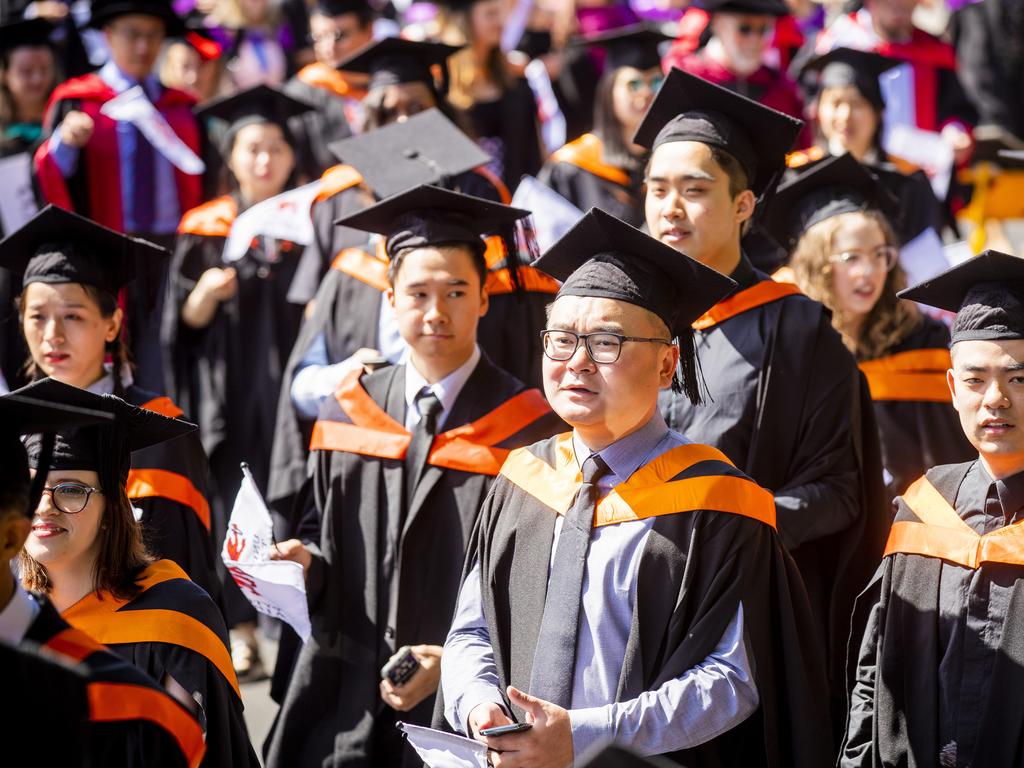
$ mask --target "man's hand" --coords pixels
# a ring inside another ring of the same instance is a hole
[[[503,709],[497,703],[484,703],[476,706],[472,709],[467,719],[467,723],[470,737],[475,738],[483,743],[486,738],[478,734],[481,729],[512,724],[512,720],[508,717]]]
[[[83,148],[91,138],[94,130],[94,120],[87,114],[80,111],[70,111],[63,119],[60,128],[61,141],[66,145],[77,148]]]
[[[417,645],[410,648],[420,665],[411,678],[400,686],[394,686],[388,679],[383,679],[380,684],[381,699],[396,711],[405,712],[409,711],[436,692],[439,684],[442,647],[435,645]]]
[[[302,542],[297,539],[291,539],[276,544],[270,549],[269,556],[269,560],[287,560],[296,562],[303,566],[304,573],[308,573],[309,568],[312,560],[312,555]]]
[[[524,693],[509,685],[507,692],[511,703],[523,709],[526,714],[526,722],[534,724],[531,730],[520,733],[494,737],[476,737],[493,750],[490,763],[496,768],[567,768],[573,762],[573,747],[570,718],[567,710]],[[471,712],[470,721],[479,708],[479,705]]]

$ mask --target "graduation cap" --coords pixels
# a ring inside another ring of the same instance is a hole
[[[766,15],[779,17],[791,14],[784,0],[699,0],[694,3],[695,7],[710,13],[720,12],[755,15]]]
[[[598,208],[592,209],[541,256],[534,266],[563,282],[556,297],[567,296],[599,297],[624,301],[651,311],[665,322],[671,336],[680,339],[683,382],[673,381],[673,388],[685,392],[695,404],[700,402],[692,337],[692,323],[719,301],[734,291],[737,285],[734,281]]]
[[[575,38],[569,45],[586,46],[599,46],[606,50],[606,71],[610,71],[623,67],[631,67],[641,70],[646,70],[660,66],[661,59],[658,48],[662,43],[672,40],[672,37],[641,23],[606,31],[599,34]]]
[[[370,75],[368,90],[383,86],[413,82],[423,82],[434,86],[432,67],[441,64],[442,78],[446,78],[445,60],[461,48],[440,43],[411,41],[395,37],[388,37],[368,44],[337,65],[339,70],[366,73]]]
[[[50,440],[40,440],[42,464],[49,466],[48,455],[52,452],[53,434],[58,431],[113,422],[113,415],[103,411],[85,409],[36,399],[17,394],[0,395],[0,466],[4,467],[0,484],[0,497],[8,498],[29,492],[29,502],[24,511],[25,515],[32,515],[37,507],[42,487],[45,483],[45,471],[38,474],[39,480],[33,484],[30,478],[28,456],[20,436],[30,434],[52,435]],[[74,389],[67,385],[59,384],[65,389]],[[44,449],[48,442],[50,449]]]
[[[490,156],[436,108],[416,114],[404,122],[393,123],[377,129],[329,144],[329,149],[343,162],[355,167],[378,197],[386,198],[417,185],[432,184],[447,186],[450,178],[487,164],[490,160]]]
[[[5,53],[21,47],[30,47],[53,46],[50,37],[54,29],[53,25],[45,19],[36,17],[32,19],[15,21],[0,25],[0,53]]]
[[[310,11],[311,14],[316,14],[332,18],[349,14],[358,14],[362,16],[371,15],[375,13],[373,6],[366,0],[316,0]]]
[[[197,429],[195,425],[179,419],[175,419],[132,405],[113,395],[100,395],[75,387],[69,387],[52,379],[42,379],[18,390],[13,394],[38,400],[87,410],[104,412],[113,415],[112,422],[75,429],[63,428],[57,433],[49,465],[49,470],[63,470],[68,469],[97,471],[104,483],[116,478],[123,483],[130,468],[130,456],[132,452],[189,434]],[[38,468],[42,443],[40,437],[32,436],[26,442],[30,465]]]
[[[231,131],[235,131],[245,125],[256,123],[272,123],[285,127],[290,118],[307,112],[313,109],[312,105],[286,94],[277,88],[262,84],[228,96],[220,97],[209,101],[195,109],[196,116],[202,119],[215,118],[228,122]]]
[[[162,19],[165,24],[166,35],[170,37],[179,36],[183,34],[185,27],[183,21],[174,10],[169,0],[92,0],[89,26],[100,29],[118,17],[126,15],[148,15]]]
[[[759,198],[772,187],[785,168],[785,155],[792,147],[803,125],[801,121],[673,67],[649,108],[633,139],[635,143],[653,150],[662,144],[677,141],[695,141],[725,150],[737,160],[746,173],[752,190]]]
[[[421,185],[405,192],[395,195],[359,212],[337,219],[334,224],[385,236],[387,254],[392,257],[402,249],[453,243],[466,243],[483,250],[483,238],[489,235],[500,235],[506,242],[507,252],[511,253],[516,222],[530,215],[530,211],[512,207],[484,199],[428,185]]]
[[[898,297],[957,313],[951,331],[951,345],[965,340],[1009,340],[1024,339],[1024,259],[991,250],[986,251],[932,278],[899,292]]]
[[[876,176],[849,154],[822,160],[777,189],[760,223],[776,242],[788,249],[792,247],[804,232],[816,224],[841,214],[872,209],[883,211],[899,211],[899,201],[884,186]]]
[[[855,86],[864,98],[868,100],[876,110],[880,112],[886,109],[879,82],[880,75],[902,62],[873,52],[840,47],[809,60],[801,69],[801,75],[805,82],[810,78],[814,78],[818,93],[827,88]]]
[[[137,265],[146,260],[166,257],[169,253],[159,246],[142,239],[122,234],[51,204],[44,208],[21,227],[0,242],[0,266],[22,276],[23,287],[35,282],[51,284],[76,283],[93,286],[114,294],[135,277]]]

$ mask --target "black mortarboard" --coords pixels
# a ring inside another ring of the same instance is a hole
[[[69,387],[51,379],[44,379],[17,390],[14,394],[48,402],[113,414],[113,423],[74,429],[63,429],[57,433],[49,466],[51,470],[72,469],[97,471],[104,480],[118,476],[123,483],[130,468],[130,456],[132,452],[188,434],[196,430],[196,426],[179,419],[175,419],[132,405],[113,395],[101,395],[74,387]],[[25,441],[31,465],[36,466],[39,456],[41,440],[34,436]]]
[[[877,111],[884,111],[885,105],[878,78],[885,72],[901,62],[872,52],[840,47],[812,59],[802,69],[800,73],[806,77],[816,75],[813,84],[819,94],[824,88],[855,86]]]
[[[969,340],[1007,340],[1024,339],[1024,259],[988,250],[932,278],[900,292],[898,297],[957,313],[951,332],[951,344]]]
[[[614,745],[609,745],[590,755],[585,755],[578,768],[669,768],[676,764],[659,757],[642,757],[622,747]]]
[[[54,28],[49,22],[42,18],[35,18],[27,20],[20,20],[0,25],[0,54],[22,47],[29,47],[52,46],[50,36]]]
[[[369,89],[390,85],[413,82],[424,82],[433,86],[435,81],[432,71],[433,65],[441,65],[442,81],[446,77],[444,64],[447,58],[458,51],[460,47],[432,42],[418,42],[395,37],[389,37],[370,43],[339,64],[337,68],[346,71],[370,73]]]
[[[658,49],[661,44],[674,38],[644,24],[637,24],[610,30],[594,35],[575,38],[571,45],[596,46],[602,47],[606,50],[605,71],[610,71],[623,67],[631,67],[641,70],[646,70],[660,66],[661,57]]]
[[[32,488],[24,514],[29,515],[34,514],[42,486],[45,482],[44,476],[37,484],[39,488],[33,488],[30,477],[28,457],[20,436],[28,434],[52,435],[55,431],[113,422],[113,415],[102,411],[83,409],[36,399],[16,394],[0,395],[0,466],[4,467],[0,489],[0,499],[27,493]],[[51,452],[45,447],[46,439],[38,441],[42,455]],[[49,458],[45,455],[39,457],[45,465],[49,467]],[[69,385],[59,385],[70,389]]]
[[[694,403],[700,401],[696,375],[696,363],[692,342],[692,323],[716,303],[731,293],[737,286],[733,280],[705,266],[598,208],[592,209],[543,254],[534,266],[563,282],[557,296],[580,296],[606,298],[624,301],[651,311],[665,322],[671,335],[681,342],[682,388]]]
[[[453,177],[487,164],[490,160],[490,156],[436,108],[415,115],[403,122],[398,122],[330,144],[329,149],[343,162],[356,168],[369,186],[379,198],[389,197],[412,187],[424,184],[435,184],[443,186]]]
[[[240,92],[208,101],[194,110],[198,118],[217,118],[228,123],[232,132],[247,124],[269,122],[285,127],[290,118],[307,112],[313,109],[312,105],[284,93],[280,89],[261,84]]]
[[[310,12],[312,14],[317,14],[329,17],[336,17],[349,14],[358,14],[365,15],[374,13],[374,7],[366,0],[316,0]]]
[[[899,202],[880,182],[878,178],[849,154],[823,160],[778,187],[760,223],[778,243],[787,249],[791,248],[805,231],[816,224],[841,214],[872,209],[894,213],[899,209]]]
[[[138,263],[168,255],[166,250],[150,242],[121,234],[76,214],[66,211],[51,204],[47,206],[20,228],[0,241],[0,266],[22,276],[23,287],[36,282],[53,284],[66,283],[81,283],[114,293],[134,278]]]
[[[709,13],[721,12],[741,14],[760,15],[766,15],[779,17],[791,14],[784,0],[698,0],[693,5]]]
[[[184,24],[182,20],[173,9],[170,0],[92,0],[89,26],[96,28],[101,28],[119,16],[136,14],[154,16],[162,19],[165,23],[167,37],[180,36],[184,31]]]
[[[489,235],[499,235],[506,239],[506,248],[514,241],[513,232],[517,221],[530,215],[529,211],[504,205],[496,202],[428,185],[422,185],[388,198],[371,207],[336,220],[334,224],[386,236],[386,252],[391,256],[403,249],[450,243],[466,243],[476,246],[484,246],[483,238]]]
[[[803,125],[801,121],[760,104],[677,68],[673,68],[649,108],[633,139],[635,143],[653,150],[662,144],[675,141],[694,141],[720,148],[735,157],[747,174],[752,191],[759,197],[772,187],[785,168],[785,155],[792,147]]]

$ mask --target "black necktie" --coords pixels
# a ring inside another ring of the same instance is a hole
[[[414,427],[405,462],[406,490],[406,509],[411,504],[416,486],[421,475],[437,429],[438,418],[442,409],[442,404],[436,395],[427,388],[423,388],[416,396],[414,403],[420,416],[420,420]]]
[[[609,468],[597,454],[593,454],[582,464],[583,483],[562,523],[549,578],[543,614],[530,679],[530,694],[565,708],[571,707],[577,638],[582,588],[597,496],[597,480],[608,472]]]

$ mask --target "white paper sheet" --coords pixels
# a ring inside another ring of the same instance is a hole
[[[21,227],[38,211],[31,183],[31,159],[28,153],[20,153],[0,159],[0,178],[3,182],[0,186],[0,220],[5,234],[10,234]]]
[[[398,726],[405,734],[410,744],[428,768],[487,768],[487,747],[480,742],[458,735],[400,722]]]
[[[525,175],[521,179],[511,202],[512,206],[533,211],[532,217],[537,239],[537,243],[541,251],[545,251],[564,234],[585,214],[569,201],[531,176]]]

